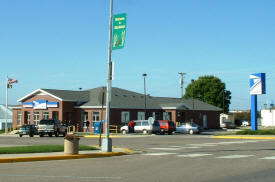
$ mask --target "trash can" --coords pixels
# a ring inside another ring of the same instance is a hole
[[[94,134],[100,134],[101,126],[101,122],[94,122]]]
[[[74,135],[66,135],[64,139],[64,154],[67,155],[72,155],[79,154],[79,138]]]

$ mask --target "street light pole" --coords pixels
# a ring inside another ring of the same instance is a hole
[[[146,109],[147,111],[146,104],[146,78],[147,74],[145,73],[142,74],[142,75],[144,78],[144,95],[145,101],[144,106],[145,120],[146,118]]]
[[[112,152],[112,142],[110,138],[109,139],[109,134],[110,116],[110,110],[111,96],[111,92],[112,74],[112,64],[111,60],[112,48],[112,31],[113,7],[113,0],[110,0],[110,10],[109,29],[109,39],[108,58],[108,67],[107,84],[106,103],[106,118],[105,129],[106,137],[107,138],[103,139],[102,146],[102,151],[105,152]]]
[[[181,78],[180,76],[180,82],[181,94],[181,98],[183,98],[183,89],[184,79],[184,75],[186,75],[186,73],[181,72],[177,73],[180,74]]]
[[[194,79],[191,80],[192,86],[192,108],[193,112],[192,113],[192,122],[194,122]]]

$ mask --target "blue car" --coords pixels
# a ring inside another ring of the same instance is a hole
[[[178,133],[196,134],[194,133],[198,134],[200,132],[199,127],[200,126],[195,123],[182,123],[176,127],[176,131],[174,132]]]

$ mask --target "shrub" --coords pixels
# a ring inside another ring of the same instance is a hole
[[[275,130],[270,129],[264,130],[259,130],[253,131],[249,129],[247,129],[240,131],[236,132],[237,135],[275,135]]]

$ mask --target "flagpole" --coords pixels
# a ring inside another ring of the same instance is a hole
[[[7,128],[8,130],[7,124],[8,116],[7,111],[8,113],[8,77],[7,75],[6,82],[6,106],[5,119],[6,117],[5,126],[5,134],[9,133],[8,132]]]

